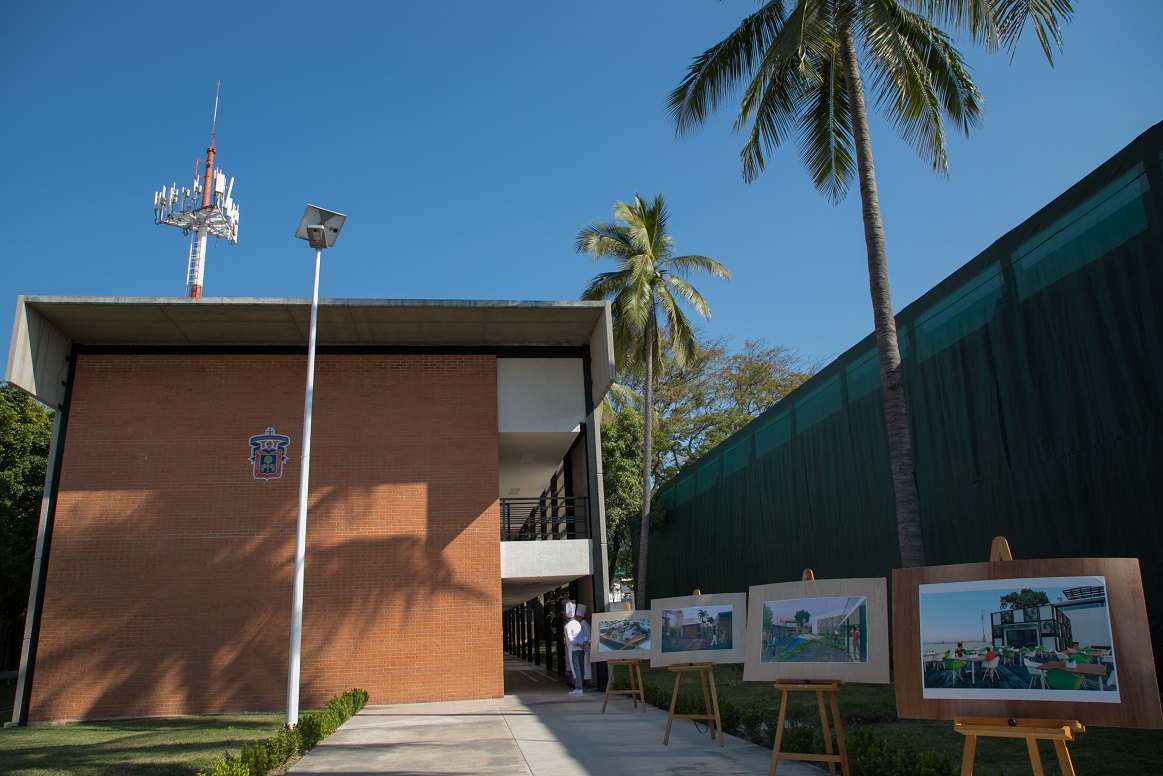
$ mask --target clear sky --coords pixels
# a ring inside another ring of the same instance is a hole
[[[588,221],[609,216],[615,200],[664,193],[679,252],[711,255],[733,270],[733,283],[696,279],[714,314],[705,333],[742,342],[760,337],[816,358],[840,354],[872,330],[858,193],[834,207],[813,191],[793,145],[776,152],[759,182],[743,183],[730,110],[692,136],[677,140],[663,105],[693,57],[723,38],[755,5],[744,0],[592,0],[588,2],[243,2],[201,5],[181,2],[41,3],[0,0],[0,142],[6,162],[0,204],[5,220],[0,251],[0,341],[8,345],[16,295],[182,296],[189,243],[177,229],[153,225],[152,192],[174,182],[186,185],[208,141],[216,80],[222,81],[217,130],[218,165],[236,180],[233,194],[241,209],[240,242],[208,249],[204,294],[229,297],[310,297],[313,251],[292,234],[308,201],[350,216],[336,247],[325,254],[320,294],[327,298],[572,300],[603,266],[573,252],[574,237]],[[902,308],[1163,118],[1162,3],[1157,0],[1079,0],[1055,68],[1047,66],[1031,33],[1015,59],[964,47],[986,102],[986,124],[969,139],[951,141],[949,179],[938,177],[880,120],[872,125],[895,308]]]

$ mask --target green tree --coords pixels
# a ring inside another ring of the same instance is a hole
[[[1027,21],[1032,22],[1047,58],[1051,60],[1051,41],[1060,47],[1058,16],[1070,20],[1072,0],[769,0],[722,41],[695,58],[682,82],[670,94],[669,107],[679,134],[694,129],[741,88],[742,97],[734,128],[748,136],[741,153],[744,179],[753,181],[764,169],[764,154],[791,139],[798,140],[802,159],[817,189],[836,203],[844,199],[854,176],[858,178],[890,457],[902,564],[907,567],[924,565],[924,551],[898,343],[888,283],[887,258],[870,140],[863,74],[872,74],[868,86],[876,103],[908,144],[939,173],[946,174],[946,120],[964,135],[981,122],[981,99],[957,48],[939,24],[963,30],[990,49],[1003,45],[1013,50]]]
[[[15,624],[24,617],[28,598],[33,556],[46,468],[46,460],[52,433],[52,412],[11,385],[0,383],[0,622]]]
[[[707,343],[697,342],[694,354],[681,366],[672,362],[665,363],[655,379],[654,406],[658,418],[656,438],[653,445],[655,478],[658,483],[666,482],[688,464],[710,451],[764,411],[781,400],[818,370],[819,363],[806,361],[784,346],[769,346],[764,340],[746,341],[742,350],[731,353],[724,338]]]
[[[797,633],[800,633],[805,626],[810,622],[811,616],[809,612],[805,610],[798,610],[794,616],[795,621],[797,625]]]
[[[681,368],[668,359],[656,375],[653,406],[656,420],[652,437],[652,478],[659,486],[685,466],[713,448],[759,414],[785,396],[820,368],[818,362],[808,362],[784,346],[769,346],[762,340],[748,341],[741,352],[730,352],[725,337],[708,343],[696,340],[694,354]],[[643,436],[642,403],[642,373],[621,375],[602,406],[602,439],[609,571],[611,580],[620,575],[633,576],[634,559],[630,558],[633,531],[640,528]],[[664,515],[652,492],[651,529],[656,530],[662,524]]]
[[[703,297],[685,278],[698,270],[729,281],[731,275],[725,266],[710,257],[698,255],[675,255],[674,240],[668,232],[668,215],[661,193],[647,203],[636,194],[634,204],[615,203],[613,220],[591,222],[577,234],[575,249],[596,259],[612,258],[618,269],[596,276],[582,294],[583,300],[610,300],[616,365],[619,370],[637,363],[644,371],[644,413],[642,499],[639,557],[635,580],[635,605],[647,607],[646,582],[648,541],[651,507],[651,456],[653,372],[664,359],[663,342],[668,356],[684,364],[694,349],[695,334],[679,300],[686,302],[703,318],[710,318],[710,309]]]
[[[1045,592],[1024,587],[1020,592],[1012,592],[1000,597],[1000,605],[1002,609],[1010,608],[1014,610],[1032,608],[1051,603]]]
[[[641,510],[643,428],[641,416],[627,406],[615,412],[611,412],[603,422],[601,435],[608,559],[608,579],[613,580],[620,573],[627,576],[631,571],[631,526],[638,523],[633,519]]]

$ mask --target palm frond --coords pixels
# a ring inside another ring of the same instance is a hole
[[[790,135],[805,104],[820,85],[819,73],[811,64],[834,54],[836,49],[830,4],[825,1],[800,2],[790,14],[769,47],[756,73],[745,91],[734,125],[734,131],[741,131],[750,121],[753,125],[740,154],[744,179],[749,182],[757,178],[764,168],[764,153],[777,147]]]
[[[711,312],[708,304],[698,291],[688,282],[684,279],[670,274],[666,279],[667,293],[674,292],[685,301],[704,319],[710,319]]]
[[[800,122],[800,155],[817,191],[827,196],[835,205],[845,198],[856,172],[848,94],[838,52],[833,56],[819,60],[820,84],[807,101]]]
[[[632,246],[623,226],[615,222],[605,221],[594,221],[580,231],[575,239],[575,251],[579,253],[587,253],[595,260],[607,257],[620,257],[632,252]]]
[[[684,255],[669,258],[659,263],[661,267],[674,274],[685,276],[697,271],[705,272],[719,279],[731,281],[731,273],[726,266],[714,259],[700,255]]]
[[[938,173],[947,174],[946,137],[942,100],[929,67],[929,54],[938,39],[943,39],[943,45],[951,49],[953,45],[944,34],[919,15],[907,10],[894,0],[875,0],[865,4],[861,27],[873,74],[871,87],[876,96],[876,104],[883,110],[901,137]]]
[[[740,153],[743,177],[746,182],[753,182],[764,169],[764,153],[766,149],[775,149],[791,135],[803,101],[803,96],[807,91],[799,76],[799,62],[787,61],[779,65],[761,69],[746,89],[734,126],[734,131],[741,131],[754,116],[744,147]]]
[[[598,301],[605,300],[617,295],[620,290],[625,287],[628,274],[625,270],[602,273],[592,279],[581,295],[581,299],[585,301]]]
[[[658,350],[661,351],[661,343],[664,337],[669,346],[668,350],[677,365],[681,368],[692,359],[697,349],[697,336],[687,317],[670,293],[660,295],[659,301],[666,317],[665,332],[660,332]]]
[[[729,36],[694,59],[681,83],[668,95],[667,108],[675,124],[676,134],[681,135],[704,123],[706,117],[728,99],[741,81],[748,78],[776,35],[786,15],[785,0],[772,0],[747,18]]]
[[[1009,48],[1012,57],[1027,21],[1033,25],[1035,32],[1047,61],[1053,66],[1053,54],[1051,43],[1062,51],[1061,24],[1067,23],[1072,19],[1073,11],[1071,0],[993,0],[992,4],[997,18],[1001,44]]]
[[[993,0],[904,0],[905,5],[923,16],[937,27],[959,30],[968,33],[974,42],[982,44],[988,52],[997,49],[999,42],[999,31],[993,5]]]

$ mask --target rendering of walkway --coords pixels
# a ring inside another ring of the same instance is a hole
[[[687,776],[767,775],[772,752],[728,734],[723,748],[688,720],[674,721],[668,746],[661,745],[668,712],[651,707],[635,709],[626,696],[612,696],[603,715],[601,691],[571,697],[559,678],[516,658],[505,656],[506,696],[495,700],[366,707],[290,769],[289,774],[330,774],[334,776],[502,774],[506,776],[612,776],[616,774],[669,774]],[[779,776],[818,776],[825,772],[804,763],[780,761]]]

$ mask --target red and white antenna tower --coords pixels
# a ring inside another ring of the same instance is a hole
[[[233,178],[228,183],[223,172],[214,168],[216,118],[218,103],[218,89],[216,93],[210,143],[206,151],[206,157],[195,161],[193,182],[190,187],[178,187],[175,183],[154,194],[155,223],[180,227],[185,235],[192,233],[185,296],[189,298],[200,298],[202,294],[204,273],[206,242],[208,235],[236,244],[238,234],[239,208],[232,198]],[[204,161],[204,175],[199,178],[198,169]]]

